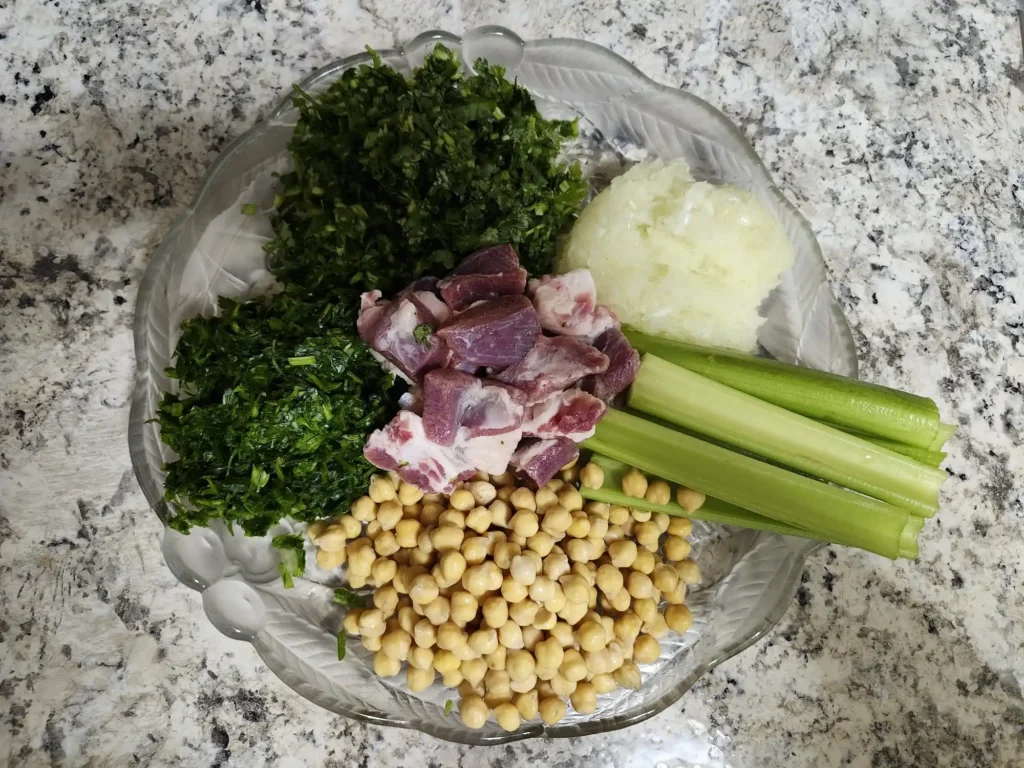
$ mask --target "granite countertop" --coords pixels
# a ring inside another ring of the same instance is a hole
[[[1024,280],[1020,273],[1024,212],[1024,70],[1013,2],[746,0],[682,3],[483,0],[410,4],[387,0],[225,0],[158,3],[8,0],[0,3],[0,764],[14,766],[514,766],[1011,766],[1024,755],[1024,447]],[[837,294],[853,328],[865,377],[932,396],[961,430],[952,443],[943,511],[923,535],[919,562],[897,562],[830,547],[809,559],[797,598],[775,632],[701,680],[676,706],[640,726],[600,737],[472,750],[413,733],[359,725],[310,706],[267,672],[250,646],[223,638],[205,619],[198,595],[177,583],[160,557],[161,528],[133,479],[125,439],[133,364],[131,323],[136,289],[152,252],[219,151],[310,70],[369,45],[387,48],[432,27],[456,31],[499,22],[527,37],[581,37],[612,48],[659,81],[683,87],[717,105],[742,127],[787,195],[802,208],[819,237]]]

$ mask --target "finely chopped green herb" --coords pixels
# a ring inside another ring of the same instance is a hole
[[[343,511],[365,488],[374,468],[361,456],[366,434],[386,423],[396,409],[399,391],[354,333],[361,291],[377,288],[389,294],[425,274],[443,275],[461,257],[484,245],[511,242],[518,247],[524,266],[536,275],[551,271],[556,233],[573,217],[587,190],[578,167],[557,162],[563,141],[576,135],[575,123],[542,119],[526,89],[505,80],[502,68],[477,62],[472,77],[464,74],[452,53],[439,45],[409,80],[379,60],[348,71],[322,95],[295,92],[299,120],[289,147],[295,170],[282,176],[273,222],[275,236],[266,246],[271,267],[285,293],[248,303],[221,299],[219,316],[185,321],[170,376],[180,380],[180,392],[165,396],[157,413],[163,439],[180,457],[168,465],[165,497],[176,512],[170,525],[180,531],[218,519],[240,526],[247,535],[263,535],[283,516],[309,520]],[[432,329],[420,327],[415,339],[429,344]],[[242,214],[258,215],[256,203],[245,203]]]

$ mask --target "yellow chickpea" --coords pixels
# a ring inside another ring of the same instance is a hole
[[[412,639],[408,633],[400,628],[384,635],[382,639],[382,652],[400,661],[405,661],[407,657],[412,644]]]
[[[546,487],[542,487],[535,493],[535,501],[537,510],[542,512],[558,502],[556,491]]]
[[[440,674],[445,675],[451,672],[459,669],[461,662],[452,652],[446,649],[435,650],[433,657],[433,668]]]
[[[478,729],[484,726],[490,714],[490,710],[483,698],[477,695],[473,695],[460,699],[459,704],[459,712],[463,724],[472,729]]]
[[[660,656],[661,650],[659,641],[649,634],[644,633],[639,636],[634,643],[633,648],[633,659],[638,663],[652,663]]]
[[[496,647],[494,651],[483,656],[490,670],[500,671],[504,671],[506,665],[507,655],[507,649],[503,646],[497,643],[497,633],[495,633],[495,641]]]
[[[400,606],[397,613],[398,623],[400,627],[411,634],[416,623],[421,619],[416,613],[411,606],[411,602],[407,605],[403,605],[400,601]],[[408,601],[408,598],[402,598],[402,600]]]
[[[543,564],[544,575],[553,580],[557,580],[563,575],[569,572],[571,567],[567,557],[563,552],[552,552],[544,557]]]
[[[666,541],[663,548],[664,554],[666,560],[676,562],[685,560],[690,553],[692,548],[689,542],[685,538],[674,536],[669,536]]]
[[[481,684],[488,670],[486,662],[480,657],[463,660],[460,665],[460,671],[464,680],[474,686],[477,686]]]
[[[521,722],[521,718],[519,710],[513,703],[503,703],[497,705],[493,710],[496,721],[501,728],[507,732],[515,732],[520,726]]]
[[[441,649],[454,652],[469,640],[463,630],[450,621],[440,625],[437,630],[437,646]]]
[[[421,510],[419,517],[422,524],[427,527],[436,525],[442,513],[446,510],[445,506],[439,503],[431,502],[425,502]]]
[[[642,622],[647,623],[653,622],[658,614],[657,603],[653,598],[648,597],[634,600],[632,604],[632,611]]]
[[[468,484],[467,489],[473,496],[475,505],[485,507],[496,499],[497,495],[497,490],[492,483],[484,481],[475,481]]]
[[[405,519],[398,521],[395,527],[395,538],[400,547],[407,548],[413,548],[417,546],[420,535],[422,531],[422,525],[420,521],[415,519]]]
[[[566,484],[559,489],[557,493],[559,504],[571,512],[583,509],[583,499],[579,491],[572,485]]]
[[[385,630],[385,617],[383,613],[380,609],[375,608],[363,611],[360,615],[358,620],[359,634],[364,637],[377,636],[383,635]]]
[[[402,660],[389,655],[382,650],[375,652],[374,661],[374,671],[378,676],[385,677],[391,677],[400,673]]]
[[[651,598],[654,592],[654,588],[651,578],[646,574],[633,570],[629,574],[626,580],[626,586],[630,594],[634,599],[643,598]]]
[[[478,598],[482,596],[489,590],[490,578],[490,570],[486,567],[485,563],[468,568],[465,572],[462,578],[461,583],[463,589]]]
[[[512,604],[508,608],[509,617],[517,624],[521,627],[532,626],[538,611],[542,607],[532,600],[523,600]]]
[[[575,643],[572,627],[566,622],[559,621],[549,629],[549,639],[555,639],[561,645],[563,649],[571,648]]]
[[[567,680],[562,674],[557,674],[549,681],[552,691],[559,696],[570,696],[574,691],[577,685],[578,681],[573,681]]]
[[[552,725],[556,724],[565,717],[566,711],[566,704],[562,699],[553,696],[542,699],[539,703],[538,710],[543,722],[547,725]]]
[[[635,690],[639,690],[641,686],[641,677],[639,669],[637,665],[631,661],[625,663],[612,673],[613,678],[618,685],[624,688]]]
[[[413,579],[409,585],[409,594],[414,604],[425,605],[431,602],[439,596],[439,587],[433,576],[429,574],[420,574]]]
[[[692,532],[692,522],[686,517],[671,516],[666,531],[669,535],[684,537],[690,536]]]
[[[553,537],[548,533],[544,531],[540,531],[527,539],[527,546],[529,550],[535,552],[543,558],[551,552],[555,542]]]
[[[697,564],[691,560],[684,560],[675,564],[675,569],[681,581],[684,585],[691,586],[701,583],[701,575]]]
[[[501,597],[494,596],[484,599],[482,606],[482,612],[486,625],[495,629],[500,628],[509,618],[509,613],[508,604],[505,599]]]
[[[632,541],[628,540],[623,540],[612,543],[608,548],[608,553],[611,558],[611,564],[618,568],[627,568],[633,565],[638,553],[637,545]]]
[[[566,546],[566,552],[570,560],[577,562],[587,562],[595,557],[595,552],[594,545],[587,539],[571,539]]]
[[[649,521],[653,514],[648,510],[633,508],[631,508],[631,520],[635,523],[640,523]],[[627,533],[631,533],[631,531],[627,531]]]
[[[648,575],[652,574],[655,567],[658,561],[654,553],[645,549],[640,549],[632,565],[632,570]]]
[[[559,581],[567,602],[576,603],[586,603],[589,598],[589,585],[586,579],[576,574],[570,574],[563,576]]]
[[[461,511],[453,509],[447,509],[440,514],[437,521],[438,526],[450,525],[465,531],[466,527],[466,514]]]
[[[664,616],[657,612],[652,623],[645,623],[644,628],[644,632],[659,640],[669,633],[670,629]]]
[[[642,625],[642,620],[634,613],[631,611],[621,615],[614,620],[614,633],[617,639],[621,641],[624,645],[631,648],[640,632]]]
[[[533,654],[526,650],[510,650],[507,655],[506,672],[512,682],[525,680],[534,674],[536,664]]]
[[[468,646],[476,653],[482,656],[486,656],[495,652],[499,646],[497,631],[490,627],[486,627],[475,631],[470,635],[467,641]]]
[[[506,541],[502,541],[495,544],[493,555],[494,564],[499,568],[503,570],[508,570],[511,566],[511,562],[514,557],[522,554],[522,549],[520,545]]]
[[[536,613],[532,625],[539,630],[548,630],[552,628],[557,621],[556,613],[544,607],[540,607]]]
[[[470,529],[478,533],[485,533],[490,527],[492,523],[492,516],[490,510],[484,506],[477,506],[467,513],[465,519],[465,526]]]
[[[460,549],[462,543],[465,537],[464,531],[460,528],[456,526],[448,524],[449,525],[442,525],[432,531],[431,536],[431,541],[434,549],[440,552]]]
[[[539,696],[537,690],[533,690],[518,694],[514,697],[513,702],[520,716],[524,720],[530,720],[537,716],[539,712]]]
[[[635,468],[630,468],[624,475],[622,481],[622,490],[625,495],[635,498],[644,498],[648,488],[648,479],[641,471]]]
[[[670,503],[672,498],[671,489],[668,483],[662,480],[654,480],[649,483],[644,496],[645,499],[653,504],[666,505]]]
[[[370,481],[368,495],[372,501],[378,504],[395,499],[397,495],[396,489],[391,479],[386,476],[380,475],[374,475]]]
[[[605,477],[604,469],[599,465],[593,462],[589,462],[581,471],[579,477],[580,484],[584,487],[592,489],[599,489],[603,486]]]
[[[390,531],[395,529],[396,525],[403,518],[403,506],[396,500],[391,500],[380,504],[377,511],[376,521],[380,524],[382,530]]]
[[[570,696],[570,700],[574,709],[581,714],[590,714],[596,711],[597,705],[597,692],[595,686],[589,682],[582,681],[577,684],[576,688]]]
[[[590,533],[590,520],[584,511],[580,510],[572,513],[572,521],[566,532],[567,535],[574,538],[586,538]]]
[[[499,643],[509,650],[518,650],[525,647],[522,630],[516,623],[508,619],[498,630]]]
[[[439,568],[447,584],[450,585],[457,583],[465,572],[467,567],[467,563],[465,558],[458,550],[448,550],[442,555],[439,561]]]
[[[547,533],[556,539],[567,531],[573,521],[572,513],[561,504],[555,504],[548,507],[544,510],[541,528]]]
[[[588,536],[591,540],[597,539],[603,542],[608,530],[609,525],[607,519],[601,518],[591,514],[588,517],[590,528]]]
[[[476,504],[473,494],[467,489],[463,488],[455,491],[450,495],[448,502],[451,508],[462,512],[466,512],[473,508]]]
[[[680,487],[677,491],[676,496],[677,503],[686,510],[690,515],[702,507],[706,500],[705,493],[684,487]],[[687,534],[678,534],[681,535],[689,535]]]
[[[456,669],[442,675],[442,683],[445,687],[452,688],[457,688],[463,681],[461,673],[459,669]]]
[[[539,529],[539,521],[535,512],[528,510],[520,510],[513,516],[509,522],[512,529],[517,535],[527,538],[537,533]]]
[[[684,605],[667,605],[664,615],[665,620],[670,629],[682,635],[691,628],[693,619],[691,611]]]
[[[534,581],[529,587],[529,595],[531,599],[538,603],[542,604],[553,598],[556,593],[556,582],[545,575],[541,575],[536,577]]]
[[[535,497],[533,492],[526,488],[517,488],[511,495],[509,500],[512,506],[518,510],[523,510],[536,511],[537,507]]]
[[[587,673],[585,662],[580,652],[572,648],[564,650],[563,661],[558,670],[560,675],[570,682],[576,682],[585,678]]]
[[[662,564],[656,566],[651,576],[654,587],[665,593],[673,591],[676,587],[679,581],[679,577],[674,568]]]
[[[525,585],[516,581],[511,575],[507,575],[503,580],[501,587],[501,596],[510,604],[517,604],[527,599],[529,588]]]
[[[457,590],[450,596],[450,614],[452,620],[463,623],[467,623],[475,619],[478,611],[478,602],[476,597],[467,591],[461,590]]]
[[[350,517],[360,524],[375,519],[376,515],[377,503],[369,496],[364,496],[357,499],[352,505],[348,517]]]
[[[410,667],[425,669],[433,669],[433,661],[434,653],[433,648],[423,647],[417,645],[410,648],[408,659]]]

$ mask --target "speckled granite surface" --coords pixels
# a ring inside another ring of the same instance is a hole
[[[1024,761],[1024,447],[1024,261],[1024,73],[1013,3],[773,0],[697,0],[691,3],[474,1],[450,2],[221,0],[177,3],[0,0],[0,764],[15,766],[446,766],[450,765],[655,766],[1012,766]],[[159,525],[131,477],[125,435],[133,361],[130,322],[136,288],[150,254],[218,151],[309,70],[367,44],[385,48],[435,26],[455,31],[497,21],[529,38],[554,35],[586,38],[618,51],[656,79],[687,88],[719,106],[745,130],[781,185],[810,219],[821,241],[838,294],[855,330],[865,376],[933,396],[962,428],[952,447],[943,511],[923,537],[920,562],[894,564],[871,556],[827,548],[809,561],[797,599],[775,633],[702,680],[683,701],[643,726],[597,738],[469,751],[415,734],[356,725],[310,707],[267,673],[249,646],[223,639],[205,620],[198,596],[178,584],[161,561]]]

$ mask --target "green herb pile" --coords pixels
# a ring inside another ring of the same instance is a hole
[[[525,89],[505,80],[502,68],[476,62],[474,76],[465,76],[452,53],[439,45],[409,80],[379,61],[348,71],[322,95],[296,94],[300,118],[289,146],[295,171],[283,176],[273,221],[275,237],[266,245],[270,266],[285,288],[283,294],[247,303],[222,299],[218,316],[184,322],[171,375],[180,380],[180,393],[166,395],[157,414],[163,439],[180,457],[167,466],[166,498],[176,511],[170,525],[183,532],[219,517],[250,535],[263,535],[284,515],[306,521],[342,512],[366,487],[373,469],[361,454],[365,437],[392,417],[400,392],[355,334],[359,293],[376,287],[389,294],[425,274],[443,275],[461,257],[483,245],[516,243],[525,267],[535,275],[552,271],[556,234],[575,213],[587,190],[578,168],[556,162],[563,140],[576,135],[575,123],[543,120]]]
[[[485,245],[516,243],[525,269],[536,275],[552,272],[556,234],[577,210],[587,191],[578,167],[556,163],[563,140],[577,135],[576,123],[541,119],[527,90],[504,79],[504,68],[477,61],[474,75],[466,78],[453,54],[439,45],[409,80],[380,61],[351,70],[319,97],[300,92],[294,99],[301,117],[289,146],[296,170],[284,176],[275,223],[276,238],[268,245],[272,267],[279,278],[300,284],[318,294],[333,294],[344,285],[393,292],[423,273],[443,274],[460,257]]]

